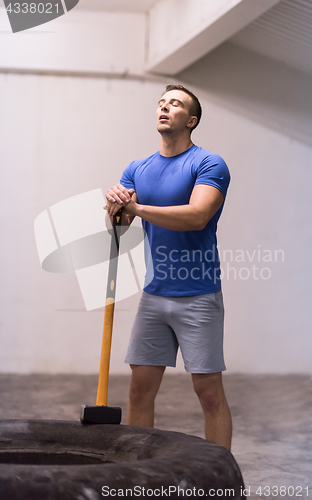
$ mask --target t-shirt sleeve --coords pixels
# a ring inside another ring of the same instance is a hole
[[[221,156],[215,154],[211,154],[204,158],[201,162],[197,169],[197,174],[195,182],[195,185],[200,184],[210,185],[218,189],[223,194],[224,198],[226,195],[230,180],[230,174],[227,165]]]
[[[134,162],[132,162],[126,167],[122,175],[119,183],[128,189],[135,189],[134,177],[134,173],[135,169],[134,166]]]

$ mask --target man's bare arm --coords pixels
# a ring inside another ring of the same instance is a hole
[[[147,221],[168,229],[178,231],[202,230],[213,216],[223,204],[224,197],[220,191],[212,186],[199,184],[194,187],[189,203],[184,205],[160,207],[156,206],[142,205],[131,199],[124,207],[124,213],[133,216],[138,216]],[[116,208],[114,205],[109,212],[112,216]]]

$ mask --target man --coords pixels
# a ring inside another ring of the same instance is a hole
[[[135,216],[141,217],[143,226],[147,234],[151,252],[154,277],[144,288],[131,336],[126,359],[132,370],[127,423],[131,425],[154,427],[154,403],[166,366],[175,366],[177,350],[180,346],[186,371],[191,373],[194,388],[204,412],[206,438],[230,449],[232,429],[231,416],[224,393],[222,381],[222,372],[225,368],[223,357],[223,307],[216,236],[217,222],[221,214],[230,178],[227,166],[221,157],[194,145],[191,140],[191,133],[198,124],[201,116],[201,106],[196,96],[181,85],[169,85],[159,101],[156,114],[158,131],[161,139],[159,152],[143,160],[132,162],[124,171],[120,183],[108,190],[106,194],[108,215],[111,217],[123,206],[122,225],[129,225]]]

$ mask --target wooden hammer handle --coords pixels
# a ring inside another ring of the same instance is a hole
[[[111,243],[109,266],[107,288],[105,307],[103,333],[98,386],[96,404],[100,406],[107,406],[109,370],[111,349],[112,334],[115,302],[115,297],[117,273],[119,249],[119,245],[121,224],[121,209],[113,218],[113,229]]]

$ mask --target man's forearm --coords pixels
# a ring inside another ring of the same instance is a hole
[[[134,214],[149,222],[171,230],[180,231],[200,230],[204,228],[209,219],[206,214],[202,214],[200,210],[195,206],[189,205],[185,205],[161,207],[155,206],[135,204],[134,209]]]

